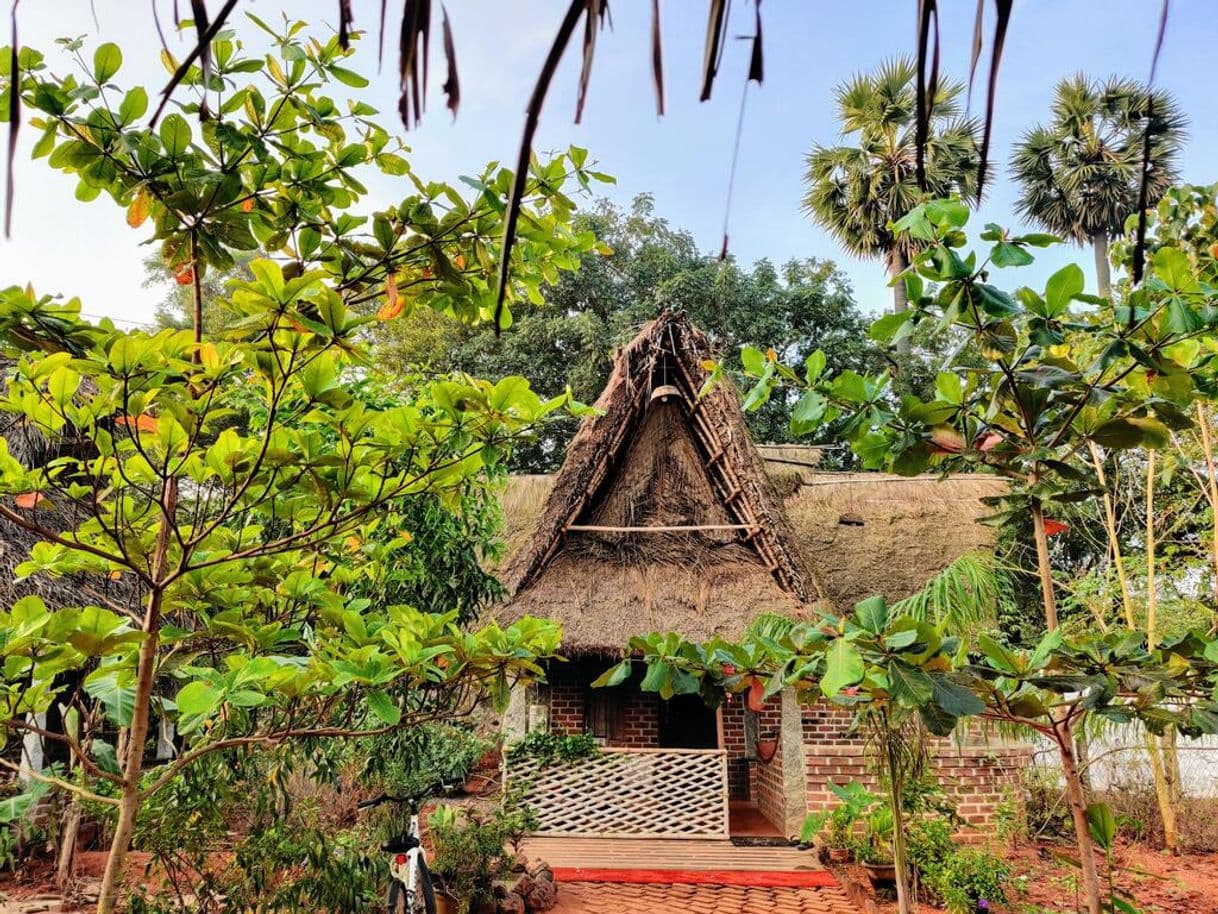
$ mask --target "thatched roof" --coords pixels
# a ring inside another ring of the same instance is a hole
[[[586,419],[569,445],[565,463],[548,488],[534,476],[518,483],[505,499],[510,555],[503,570],[512,597],[503,615],[537,614],[562,620],[569,649],[619,646],[632,634],[651,628],[675,628],[693,637],[739,633],[743,623],[762,611],[798,612],[821,594],[781,508],[781,501],[746,430],[735,392],[723,384],[698,397],[707,374],[701,363],[712,355],[708,340],[682,316],[667,313],[647,325],[617,355],[609,382],[596,404],[599,413]],[[522,524],[522,504],[531,497],[538,507],[536,516]],[[642,532],[640,527],[681,529]]]
[[[682,316],[664,313],[619,352],[596,415],[583,421],[558,475],[512,477],[503,494],[506,548],[500,571],[511,596],[494,614],[506,619],[529,613],[562,621],[567,652],[616,649],[640,631],[673,630],[695,639],[736,635],[762,611],[811,616],[817,604],[846,608],[866,596],[880,592],[893,601],[908,595],[960,554],[993,543],[990,530],[975,523],[987,511],[980,498],[1001,492],[1005,483],[993,477],[908,478],[872,473],[839,473],[819,470],[820,449],[791,445],[752,445],[734,389],[719,384],[699,400],[709,348],[705,337]],[[660,533],[617,529],[660,526],[714,528]],[[671,396],[653,399],[653,391],[675,386]]]

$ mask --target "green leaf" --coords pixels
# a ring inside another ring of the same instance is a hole
[[[86,679],[85,690],[88,694],[102,702],[106,711],[106,716],[118,726],[125,727],[131,725],[135,700],[135,689],[133,685],[129,686],[118,683],[118,672],[112,670],[102,675],[95,675]]]
[[[882,596],[873,596],[855,604],[854,611],[854,621],[861,627],[872,634],[878,635],[883,633],[888,621],[888,610],[885,600]]]
[[[329,73],[336,79],[343,84],[353,88],[363,88],[368,86],[369,82],[366,78],[351,70],[332,64],[329,68]]]
[[[612,667],[591,683],[593,688],[618,686],[629,677],[632,669],[632,660],[626,659]]]
[[[195,680],[186,684],[178,693],[175,700],[179,713],[186,715],[208,715],[217,708],[220,702],[220,692],[208,683],[201,680]]]
[[[1086,817],[1089,831],[1093,839],[1103,849],[1110,850],[1116,837],[1117,827],[1115,819],[1111,810],[1106,803],[1099,802],[1089,804],[1086,808]]]
[[[1034,258],[1020,245],[1004,241],[994,245],[990,259],[995,266],[1001,268],[1025,266],[1034,262]]]
[[[963,401],[963,384],[959,375],[949,372],[941,372],[936,375],[935,388],[940,399],[954,405],[961,405]]]
[[[1153,254],[1152,262],[1155,275],[1161,280],[1174,292],[1186,292],[1197,288],[1198,283],[1187,255],[1174,247],[1162,247]]]
[[[912,328],[910,322],[915,312],[908,310],[886,314],[873,322],[868,330],[868,336],[877,342],[885,344],[891,344],[901,337],[907,336]]]
[[[983,713],[986,708],[985,702],[969,689],[948,679],[941,674],[937,675],[932,674],[933,699],[944,711],[956,717],[972,716]]]
[[[741,352],[741,362],[746,372],[755,376],[760,376],[764,371],[766,360],[765,354],[758,349],[752,346],[743,346]]]
[[[934,686],[926,672],[920,669],[899,661],[895,661],[890,664],[888,669],[889,689],[894,699],[902,706],[908,708],[921,708],[931,701],[934,694]]]
[[[864,676],[865,668],[863,659],[855,645],[844,638],[837,638],[829,648],[826,655],[826,669],[820,685],[823,694],[827,697],[834,697],[847,687],[859,683]]]
[[[1085,281],[1082,269],[1076,264],[1068,264],[1050,277],[1046,285],[1044,298],[1047,306],[1047,317],[1056,317],[1066,312],[1072,300],[1083,291]]]
[[[120,104],[118,112],[120,121],[125,125],[133,123],[146,113],[148,106],[148,96],[146,90],[142,87],[136,86],[127,92]]]
[[[172,157],[180,156],[189,147],[192,136],[191,129],[185,118],[176,113],[172,113],[164,118],[159,129],[160,139],[165,148],[167,154]]]
[[[120,48],[112,42],[100,44],[94,54],[94,77],[98,83],[106,83],[117,73],[122,63],[122,56]]]
[[[827,402],[823,396],[814,390],[808,390],[800,398],[792,411],[790,423],[792,433],[798,436],[808,435],[818,427],[825,413]]]
[[[375,690],[369,692],[367,697],[369,706],[373,713],[384,723],[395,727],[401,721],[401,710],[384,691]]]
[[[11,824],[24,818],[28,812],[36,806],[40,799],[50,791],[52,785],[48,781],[31,780],[24,788],[22,792],[6,798],[0,802],[0,824]]]
[[[819,378],[823,372],[827,362],[827,358],[823,350],[817,349],[808,356],[805,361],[805,377],[806,383],[810,385],[815,383]]]

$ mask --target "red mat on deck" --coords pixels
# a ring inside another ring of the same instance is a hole
[[[585,868],[580,867],[564,868],[557,867],[552,869],[556,882],[588,882],[650,884],[695,884],[770,887],[814,888],[836,886],[837,882],[829,872],[824,870],[802,871],[732,871],[710,870],[656,870]]]

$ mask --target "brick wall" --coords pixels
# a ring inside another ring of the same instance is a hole
[[[659,743],[659,712],[656,695],[633,690],[612,693],[614,700],[621,701],[620,728],[616,737],[606,743],[613,747],[642,748],[656,747]],[[590,689],[585,683],[562,679],[551,682],[548,688],[550,723],[553,732],[584,733],[587,725],[586,715]]]
[[[996,812],[1009,790],[1017,784],[1020,772],[1030,761],[1031,750],[1025,747],[985,746],[956,747],[944,745],[935,750],[932,769],[947,797],[955,801],[956,810],[968,824],[985,829],[993,825]],[[862,744],[853,743],[805,744],[808,811],[816,811],[836,804],[837,800],[827,786],[830,781],[839,785],[855,780],[872,790],[878,790],[878,780],[870,760],[864,756]]]
[[[743,696],[734,694],[722,707],[723,733],[723,747],[728,751],[729,791],[732,800],[757,800],[759,768],[765,766],[755,759],[755,748],[748,736],[748,730],[753,730],[757,738],[776,737],[781,727],[781,705],[776,697],[767,702],[760,713],[753,715],[756,719],[756,728],[746,727],[746,716],[754,713],[747,710]]]

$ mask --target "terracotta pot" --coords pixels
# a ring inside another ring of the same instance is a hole
[[[767,763],[771,761],[776,753],[778,745],[778,741],[773,739],[759,739],[756,744],[756,750],[758,758],[763,762]]]
[[[483,796],[490,792],[494,786],[495,782],[495,773],[471,773],[466,779],[462,786],[462,792],[467,795],[472,796]]]
[[[845,864],[849,862],[851,857],[850,849],[845,847],[829,847],[828,852],[829,862],[836,864]]]
[[[868,874],[873,886],[882,886],[895,885],[896,881],[895,863],[864,863],[864,868]]]
[[[460,906],[456,899],[446,892],[437,889],[435,893],[435,898],[436,914],[457,914],[460,908]]]

